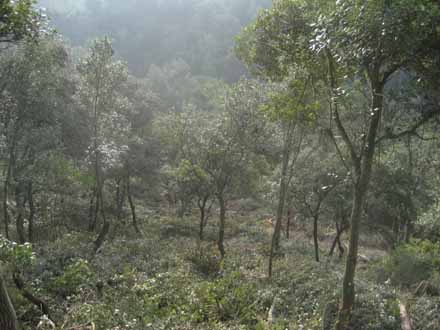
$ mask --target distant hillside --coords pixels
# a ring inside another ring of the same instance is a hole
[[[102,35],[112,36],[117,53],[127,60],[133,73],[139,76],[143,76],[151,64],[162,65],[180,57],[188,63],[194,75],[206,75],[232,81],[237,80],[243,72],[242,66],[231,52],[234,37],[256,14],[259,8],[270,6],[271,0],[151,0],[147,1],[135,0],[62,0],[41,0],[40,5],[46,7],[55,27],[75,45],[83,45],[89,40]]]

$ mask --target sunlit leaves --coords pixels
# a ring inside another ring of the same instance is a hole
[[[0,7],[1,18],[0,25],[0,42],[15,42],[29,36],[34,37],[39,31],[40,21],[45,18],[44,14],[37,12],[34,7],[37,0],[0,0]]]
[[[15,242],[9,240],[0,235],[0,262],[10,263],[16,267],[23,267],[29,265],[34,261],[35,257],[31,244],[27,243],[23,244],[18,244]]]
[[[127,151],[128,136],[130,132],[130,124],[127,117],[131,108],[131,103],[122,93],[123,88],[128,78],[128,71],[126,65],[119,61],[113,59],[114,52],[110,41],[107,37],[93,42],[88,56],[82,60],[78,66],[78,70],[80,74],[80,83],[77,95],[79,104],[91,118],[90,125],[90,129],[93,133],[93,139],[89,149],[89,157],[94,157],[98,153],[105,168],[113,167],[120,162],[123,153]]]

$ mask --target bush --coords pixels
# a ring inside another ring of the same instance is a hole
[[[427,280],[433,276],[436,271],[440,271],[440,243],[433,243],[429,241],[416,241],[403,245],[394,250],[391,255],[384,260],[383,267],[384,276],[388,279],[389,278],[394,285],[405,287],[411,287],[418,284],[423,281]]]
[[[64,296],[75,294],[81,286],[88,285],[92,283],[94,277],[94,273],[91,270],[87,261],[82,259],[80,259],[67,267],[63,274],[55,278],[52,283],[51,289]]]
[[[142,308],[142,317],[144,324],[154,323],[162,319],[176,318],[182,322],[190,318],[190,314],[189,310],[191,306],[189,305],[188,301],[192,288],[191,278],[180,272],[166,272],[157,274],[155,277],[148,278],[133,286],[133,290],[139,298],[143,301]],[[139,299],[137,300],[139,305]]]
[[[239,272],[233,272],[212,282],[203,282],[195,291],[195,298],[191,306],[197,307],[193,311],[193,319],[198,322],[203,322],[239,320],[243,324],[257,323],[258,305],[258,298],[256,285],[251,283],[247,283]]]
[[[214,277],[218,276],[223,268],[223,264],[221,259],[216,249],[201,246],[198,248],[190,251],[187,258],[191,263],[191,265],[194,271],[205,276]]]
[[[432,298],[424,296],[417,299],[409,305],[409,313],[412,317],[414,329],[440,329],[440,316],[439,312],[440,308],[440,297]]]
[[[358,282],[357,286],[358,295],[355,308],[352,319],[352,325],[353,329],[362,330],[391,330],[400,329],[400,310],[395,291],[388,285],[376,285],[366,282]]]

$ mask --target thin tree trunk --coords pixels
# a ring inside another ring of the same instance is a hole
[[[328,256],[331,257],[333,254],[336,247],[337,244],[338,246],[339,252],[339,256],[341,259],[344,253],[344,249],[340,240],[340,238],[343,233],[347,228],[347,227],[342,224],[340,226],[336,221],[336,235],[332,243]]]
[[[8,162],[6,174],[6,175],[4,183],[3,192],[3,212],[5,231],[5,236],[8,240],[9,238],[9,217],[8,202],[9,188],[11,176],[11,165],[9,160]]]
[[[98,223],[98,219],[100,207],[100,200],[98,191],[98,187],[97,186],[94,192],[94,199],[95,203],[93,211],[93,215],[91,224],[90,229],[90,231],[95,231],[96,227]]]
[[[275,226],[272,237],[271,244],[269,260],[268,271],[268,277],[272,278],[273,261],[275,254],[278,252],[280,243],[280,236],[282,224],[282,219],[284,208],[285,201],[286,197],[287,183],[287,174],[290,155],[290,150],[287,139],[283,151],[282,168],[281,173],[279,195]]]
[[[88,217],[89,219],[88,230],[93,232],[96,226],[95,216],[95,212],[94,211],[96,207],[95,204],[96,193],[94,188],[92,191],[90,199],[89,208],[89,213]]]
[[[342,258],[344,254],[345,251],[343,245],[341,241],[341,237],[340,236],[337,238],[337,242],[339,251],[339,258]],[[342,235],[343,230],[341,233]]]
[[[18,182],[17,181],[17,185],[15,195],[16,202],[17,208],[16,229],[18,237],[19,242],[20,244],[24,244],[26,242],[26,238],[24,226],[25,208],[25,202],[26,200],[23,194],[22,183]]]
[[[205,209],[205,205],[199,205],[200,216],[199,231],[199,240],[202,241],[204,237],[204,229]]]
[[[313,217],[313,238],[314,242],[315,258],[316,261],[319,262],[319,250],[318,231],[318,219],[319,217],[316,213]]]
[[[328,256],[331,257],[333,256],[334,250],[336,248],[337,240],[338,242],[339,231],[337,231],[335,238],[333,240],[331,247],[329,251]]]
[[[16,315],[15,310],[12,304],[7,291],[6,285],[2,276],[0,274],[0,329],[5,330],[17,330],[17,319]]]
[[[104,242],[107,235],[110,229],[110,223],[106,222],[105,222],[100,232],[100,233],[94,243],[94,252],[96,253],[100,248]]]
[[[220,207],[219,224],[218,243],[217,241],[219,251],[222,259],[225,257],[224,238],[225,225],[226,213],[226,207],[224,198],[222,194],[219,194],[218,197],[219,205]]]
[[[6,175],[4,183],[4,187],[3,192],[4,193],[3,200],[3,210],[5,229],[5,235],[7,239],[10,239],[9,230],[9,224],[10,222],[8,206],[9,188],[13,174],[13,170],[15,167],[15,152],[18,130],[15,126],[14,134],[12,138],[12,144],[11,146],[7,137],[6,144],[10,146],[8,152],[8,159]]]
[[[292,211],[289,207],[287,214],[286,232],[286,238],[289,239],[290,237],[290,229],[292,213]]]
[[[28,223],[29,221],[28,230],[28,236],[29,242],[33,242],[34,234],[34,226],[35,208],[33,194],[33,186],[32,182],[29,182],[28,187],[28,199],[29,211],[29,216]]]
[[[120,184],[121,180],[119,177],[116,181],[116,194],[115,198],[116,206],[116,217],[117,223],[120,223],[122,214],[122,209],[123,203],[121,199],[121,189]]]
[[[97,203],[99,200],[99,205],[100,205],[99,209],[103,220],[103,225],[101,230],[96,240],[95,241],[95,252],[101,247],[105,240],[110,228],[110,224],[107,220],[104,208],[102,186],[98,190]]]
[[[127,195],[131,211],[132,216],[132,220],[133,226],[137,234],[141,234],[141,231],[138,225],[135,207],[135,205],[133,201],[130,186],[130,177],[128,174],[127,178],[126,187]]]
[[[3,219],[5,227],[5,235],[8,240],[9,238],[9,214],[8,205],[9,185],[9,181],[11,176],[11,172],[10,167],[8,164],[8,169],[6,175],[6,177],[3,188]]]
[[[206,205],[208,201],[209,197],[210,196],[204,196],[203,198],[198,200],[198,205],[200,214],[199,233],[199,239],[201,242],[204,238],[204,230],[206,222],[205,223],[206,215]]]
[[[276,219],[275,229],[273,235],[273,248],[275,252],[279,250],[282,222],[283,215],[286,196],[287,184],[287,175],[290,152],[288,146],[285,146],[285,150],[283,154],[283,161],[280,182],[279,197],[277,210]]]
[[[123,213],[124,203],[126,196],[126,185],[124,186],[123,182],[122,183],[120,182],[124,180],[121,178],[117,180],[116,199],[116,203],[117,211],[116,209],[117,217],[117,221],[118,223],[122,222],[125,224],[126,220],[122,218]]]

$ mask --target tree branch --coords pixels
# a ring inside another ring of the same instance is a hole
[[[329,49],[326,47],[326,53],[329,67],[329,71],[331,88],[331,93],[333,108],[334,118],[337,127],[341,135],[344,142],[348,148],[353,162],[355,166],[356,172],[359,167],[360,163],[360,159],[356,152],[353,144],[349,137],[347,132],[341,121],[339,114],[338,105],[336,101],[334,100],[335,96],[336,83],[335,74],[335,70],[332,56]]]
[[[437,138],[432,138],[428,139],[423,137],[417,133],[417,130],[423,125],[440,114],[440,107],[438,107],[438,108],[426,114],[416,123],[411,127],[403,131],[397,133],[390,130],[386,132],[386,134],[380,137],[375,143],[376,145],[379,144],[384,140],[386,140],[399,139],[408,135],[412,135],[417,137],[421,139],[422,140],[434,140]]]

